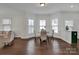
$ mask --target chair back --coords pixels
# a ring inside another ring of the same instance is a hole
[[[41,32],[41,40],[46,40],[47,38],[47,34],[46,30],[42,29]]]

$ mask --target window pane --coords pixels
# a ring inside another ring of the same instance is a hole
[[[42,29],[46,29],[46,20],[40,20],[40,32],[41,30]]]
[[[46,29],[44,26],[40,26],[40,31],[42,29]]]
[[[53,19],[52,21],[52,25],[58,25],[58,19]]]
[[[65,22],[65,26],[73,26],[73,21],[71,20],[66,20]]]
[[[29,19],[28,21],[28,25],[32,25],[33,27],[34,23],[34,20]]]
[[[28,30],[29,30],[28,33],[30,34],[34,33],[34,27],[29,27]]]
[[[58,19],[56,18],[57,19],[53,19],[52,22],[52,28],[56,34],[57,32],[58,34]]]
[[[52,30],[53,29],[55,33],[58,33],[58,27],[56,26],[52,26]]]
[[[46,20],[40,20],[40,26],[46,26]]]
[[[3,29],[5,31],[11,31],[11,30],[10,26],[4,26]]]
[[[34,33],[34,20],[30,19],[28,21],[28,33],[30,34]]]
[[[11,24],[11,20],[9,19],[3,19],[3,24]]]

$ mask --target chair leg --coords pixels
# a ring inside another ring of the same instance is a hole
[[[40,39],[40,46],[41,44],[41,37]]]
[[[48,44],[50,41],[48,35],[47,38]]]
[[[36,39],[37,39],[35,36],[35,41],[36,43]]]
[[[46,41],[46,48],[48,48],[48,38]]]

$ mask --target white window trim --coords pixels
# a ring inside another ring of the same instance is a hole
[[[57,20],[57,24],[55,24],[51,24],[52,26],[52,28],[55,27],[59,28],[58,27],[58,19],[56,18],[57,19],[53,19],[52,19],[52,23],[53,23],[53,21],[54,20],[54,21]],[[58,33],[58,28],[56,32],[54,29],[51,30],[54,30],[54,33]]]
[[[34,32],[34,20],[32,19],[28,19],[28,30],[28,34],[33,34]],[[32,20],[33,21],[33,25],[31,25],[29,24],[29,20]],[[32,30],[33,28],[33,31],[29,31],[31,29]]]
[[[41,27],[43,27],[43,29],[46,29],[46,20],[44,20],[43,21],[45,21],[45,25],[41,25],[39,24],[40,26],[40,30],[41,32]],[[38,22],[40,23],[42,20],[41,20]]]
[[[13,29],[11,28],[12,20],[9,18],[4,18],[3,20],[2,18],[2,23],[3,31],[10,31]],[[6,30],[3,28],[7,26],[11,27],[10,28],[10,30],[6,29],[8,30]],[[10,22],[8,23],[4,23],[3,21],[8,19]]]

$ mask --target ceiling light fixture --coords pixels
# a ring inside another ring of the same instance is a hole
[[[40,3],[40,6],[43,7],[45,6],[45,3]]]

